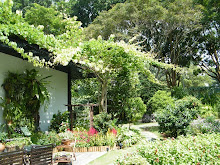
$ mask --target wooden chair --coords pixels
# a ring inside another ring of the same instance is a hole
[[[50,145],[34,146],[32,148],[30,154],[30,165],[52,165],[52,163],[53,157],[52,159],[53,151],[53,146],[51,143]]]
[[[23,165],[24,161],[23,159],[24,157],[24,151],[22,150],[18,150],[16,151],[8,152],[4,152],[0,153],[0,165]]]

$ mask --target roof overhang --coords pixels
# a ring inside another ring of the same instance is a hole
[[[51,57],[52,53],[45,49],[40,48],[38,45],[34,44],[30,44],[25,40],[23,40],[16,36],[10,36],[9,39],[11,41],[16,42],[18,47],[23,48],[25,52],[32,52],[33,54],[33,56],[37,56],[41,59],[46,59],[44,60],[49,61]],[[71,79],[81,79],[85,78],[82,73],[82,69],[72,62],[70,62],[67,66],[59,65],[61,64],[52,66],[51,68],[67,73],[70,73],[71,75]],[[17,57],[23,59],[23,58],[20,53],[19,53],[9,46],[1,42],[0,43],[0,52]],[[91,74],[90,76],[87,77],[91,77]],[[25,58],[24,60],[26,60]]]

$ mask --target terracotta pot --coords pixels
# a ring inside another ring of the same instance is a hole
[[[6,146],[2,143],[0,143],[0,152],[4,151],[5,147]]]
[[[61,143],[64,145],[70,145],[71,141],[72,140],[67,139],[63,139]]]

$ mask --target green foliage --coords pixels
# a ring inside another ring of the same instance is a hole
[[[218,117],[220,118],[220,101],[219,99],[217,103],[214,107],[214,111],[218,113]]]
[[[215,133],[211,134],[204,134],[196,136],[195,137],[191,136],[184,137],[182,136],[177,139],[168,139],[163,141],[159,141],[159,140],[151,142],[147,142],[139,146],[136,151],[132,154],[136,155],[140,155],[141,157],[146,159],[146,161],[153,165],[170,164],[219,164],[220,145],[220,138],[219,133]],[[127,159],[129,158],[126,157],[117,161],[123,162]]]
[[[156,112],[155,117],[156,121],[160,124],[159,129],[160,131],[166,133],[171,136],[176,137],[179,135],[184,134],[186,133],[186,129],[192,120],[196,118],[198,113],[201,106],[201,102],[197,99],[196,98],[191,96],[188,96],[176,101],[174,107],[170,106],[160,111]]]
[[[125,0],[87,0],[80,1],[76,0],[70,0],[68,1],[62,1],[59,3],[57,3],[57,6],[58,10],[61,10],[66,13],[72,16],[77,16],[79,21],[83,22],[83,26],[87,26],[98,16],[101,11],[110,9],[114,4],[118,3],[125,2]]]
[[[94,116],[94,127],[98,132],[107,133],[108,130],[111,129],[115,128],[116,126],[117,119],[113,119],[112,121],[111,116],[111,115],[103,112],[99,114]]]
[[[199,116],[202,118],[210,117],[213,116],[218,117],[218,112],[216,111],[215,110],[212,106],[207,105],[203,105],[200,109],[200,110]]]
[[[65,54],[69,51],[63,49],[71,47],[71,53],[73,53],[73,47],[78,46],[79,42],[77,41],[82,40],[83,36],[81,35],[82,29],[78,27],[80,27],[80,23],[76,21],[76,17],[72,18],[67,17],[62,21],[65,22],[65,32],[62,34],[56,37],[53,35],[45,35],[42,30],[42,26],[38,26],[36,29],[34,26],[30,25],[23,20],[21,12],[16,14],[11,11],[12,5],[10,0],[6,0],[5,2],[0,2],[0,17],[2,21],[0,21],[0,41],[12,48],[16,51],[21,54],[22,57],[32,63],[36,66],[52,66],[51,62],[46,60],[41,57],[35,56],[33,52],[25,52],[23,48],[18,46],[16,42],[10,41],[9,36],[16,36],[21,39],[26,41],[30,44],[37,44],[40,48],[44,48],[57,55],[65,53]],[[55,64],[58,61],[54,61]],[[66,65],[65,60],[63,60]]]
[[[220,92],[220,88],[217,86],[212,86],[208,87],[192,87],[188,89],[189,94],[200,99],[201,99],[202,103],[204,104],[208,104],[213,106],[214,105],[218,103],[219,101]]]
[[[58,113],[53,115],[53,117],[50,122],[51,122],[49,129],[50,131],[53,130],[57,132],[58,133],[62,123],[65,122],[67,122],[69,117],[69,113],[70,112],[66,111],[62,113],[59,111],[58,112]]]
[[[63,15],[54,9],[52,8],[46,8],[37,4],[33,4],[33,7],[32,7],[26,11],[25,16],[25,21],[34,26],[37,27],[40,25],[43,26],[43,30],[45,33],[46,34],[51,34],[58,35],[64,33],[66,29],[65,28],[66,24],[67,26],[67,22],[65,22],[64,17]]]
[[[199,53],[201,58],[202,58],[200,65],[201,67],[207,74],[208,75],[213,78],[220,83],[220,70],[219,65],[220,63],[219,58],[220,42],[219,44],[220,36],[220,27],[219,29],[220,21],[220,14],[219,10],[220,2],[217,0],[197,0],[196,3],[200,4],[203,14],[201,21],[203,25],[203,29],[201,31],[199,37],[198,35],[200,44],[198,44],[198,53]]]
[[[150,164],[147,160],[147,159],[136,153],[128,153],[126,156],[120,157],[116,160],[116,163],[122,165],[150,165]]]
[[[39,4],[40,5],[45,7],[49,7],[54,3],[60,0],[54,0],[56,1],[50,0],[43,0],[45,1],[39,0],[13,0],[13,11],[20,10],[24,12],[28,9],[35,3]]]
[[[141,119],[146,110],[146,106],[140,97],[136,97],[134,98],[130,98],[128,99],[126,107],[127,107],[126,110],[126,115],[129,119],[130,122],[135,122],[140,119]]]
[[[1,143],[5,143],[5,142],[7,138],[7,133],[5,132],[0,132],[0,141]]]
[[[31,135],[31,140],[33,143],[34,144],[40,145],[53,144],[59,145],[61,144],[61,140],[62,140],[58,134],[54,131],[50,131],[48,134],[48,132],[46,133],[38,132]]]
[[[199,119],[195,120],[189,125],[187,129],[187,133],[193,135],[209,133],[220,133],[220,121],[216,120],[215,119],[213,116],[212,117],[208,117],[205,119]]]
[[[214,81],[213,78],[212,78],[206,74],[205,74],[204,70],[203,72],[199,66],[197,66],[190,64],[189,68],[186,69],[188,70],[184,72],[182,76],[182,80],[181,82],[182,86],[184,86],[186,88],[194,87],[198,87],[211,86]]]
[[[24,149],[22,148],[26,145],[28,145],[32,144],[31,140],[28,136],[27,138],[21,137],[23,138],[15,138],[11,141],[6,143],[6,145],[5,143],[6,147],[16,147],[17,145],[20,149]]]
[[[12,122],[12,125],[10,125],[11,129],[19,128],[22,126],[28,126],[31,131],[39,129],[39,110],[41,105],[45,105],[45,109],[47,108],[47,104],[49,100],[50,95],[46,87],[49,82],[45,80],[50,76],[42,78],[35,69],[30,70],[26,70],[26,72],[21,74],[9,72],[7,77],[2,85],[5,91],[5,97],[1,105],[4,109],[3,115],[7,122],[7,123]]]
[[[135,144],[141,140],[141,136],[139,131],[134,129],[129,129],[125,127],[123,129],[123,127],[119,129],[118,128],[117,142],[122,144],[124,148],[125,147],[129,147]]]
[[[171,92],[171,96],[177,99],[181,99],[186,96],[188,95],[188,93],[187,89],[182,87],[183,86],[178,86],[180,87],[176,87],[172,88]]]
[[[147,105],[147,114],[153,114],[154,112],[163,111],[169,104],[172,107],[174,103],[174,99],[171,97],[171,93],[166,91],[162,91],[160,90],[156,92],[153,96],[148,102]]]
[[[116,4],[113,8],[106,12],[101,12],[99,16],[86,29],[86,36],[92,38],[96,38],[100,35],[107,40],[112,33],[116,36],[116,40],[123,40],[126,42],[131,42],[143,46],[145,51],[154,51],[157,55],[156,57],[163,61],[181,66],[188,66],[191,60],[199,60],[195,56],[195,41],[193,38],[193,33],[198,31],[201,27],[200,19],[202,14],[198,5],[194,5],[192,0],[184,1],[186,0],[166,1],[153,1],[155,0],[143,1],[136,0],[132,1],[128,1],[122,4]],[[171,69],[167,69],[165,73],[168,87],[177,86],[180,79],[180,75]]]
[[[140,88],[139,90],[140,94],[140,98],[141,97],[145,104],[147,104],[147,103],[153,96],[158,90],[166,90],[166,85],[158,83],[159,82],[154,82],[153,80],[149,80],[149,77],[145,75],[141,74],[139,76],[141,86],[140,84]]]

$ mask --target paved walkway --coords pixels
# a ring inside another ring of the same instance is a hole
[[[77,152],[75,153],[76,157],[76,162],[74,159],[73,164],[74,165],[85,165],[101,156],[107,153],[108,152]],[[57,163],[54,163],[54,165],[57,165]]]
[[[131,129],[132,128],[139,130],[140,130],[141,134],[145,137],[147,137],[145,138],[149,141],[156,139],[158,139],[158,136],[153,133],[149,131],[146,131],[146,128],[151,127],[155,127],[159,126],[158,123],[142,123],[144,124],[136,125],[131,125]]]
[[[80,152],[76,153],[76,159],[78,160],[74,161],[74,165],[85,165],[101,156],[107,153],[108,152]]]

